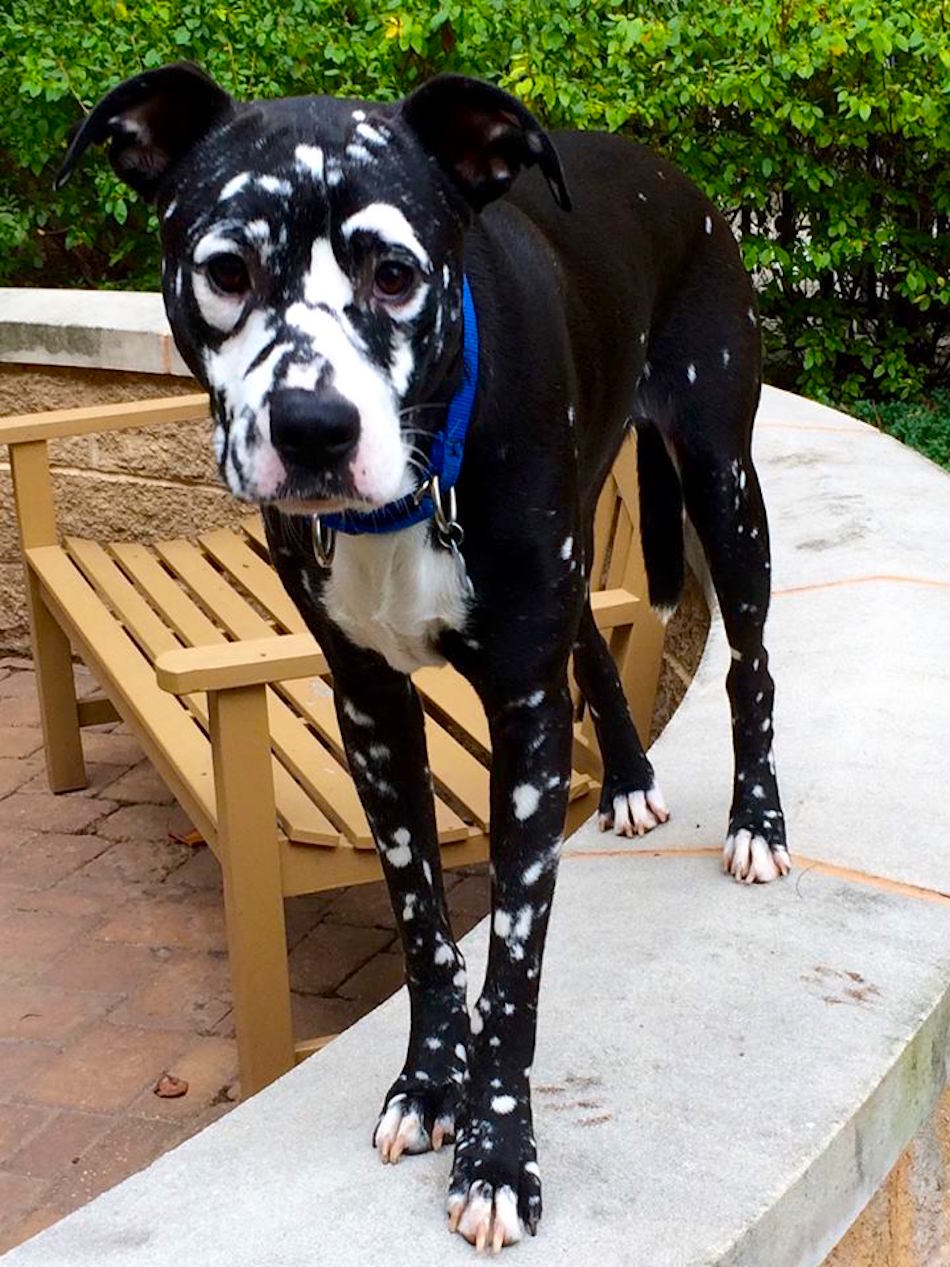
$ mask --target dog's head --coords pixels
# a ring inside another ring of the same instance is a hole
[[[234,495],[299,511],[378,506],[414,488],[413,467],[459,376],[463,233],[473,214],[506,191],[521,168],[538,164],[559,203],[570,205],[560,164],[549,138],[520,102],[488,84],[458,76],[439,76],[396,105],[371,105],[317,97],[238,103],[197,67],[181,63],[144,73],[116,87],[87,117],[72,142],[58,180],[61,184],[89,144],[109,141],[112,167],[135,191],[156,204],[162,229],[164,301],[177,346],[194,374],[212,395],[217,460]]]

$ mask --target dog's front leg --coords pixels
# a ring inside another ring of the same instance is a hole
[[[490,1243],[495,1251],[520,1239],[523,1224],[534,1234],[541,1216],[541,1187],[533,1132],[530,1089],[542,955],[560,853],[570,777],[571,707],[565,668],[563,679],[547,689],[535,689],[497,701],[486,701],[493,752],[491,787],[492,919],[487,977],[471,1016],[471,1073],[467,1101],[458,1135],[447,1207],[451,1226],[480,1249]]]
[[[411,1028],[405,1065],[386,1096],[373,1139],[382,1161],[396,1162],[403,1153],[420,1153],[452,1136],[467,1076],[468,1027],[464,961],[452,938],[445,898],[421,703],[409,678],[389,668],[379,657],[348,648],[331,653],[325,641],[333,671],[337,713],[352,774],[376,841],[403,946],[411,1010]]]

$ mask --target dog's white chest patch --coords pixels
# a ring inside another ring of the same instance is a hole
[[[395,669],[408,674],[423,666],[444,662],[435,645],[439,635],[447,629],[462,630],[468,615],[470,591],[460,562],[450,551],[432,547],[428,540],[428,525],[424,522],[394,533],[357,536],[337,535],[332,571],[323,589],[323,603],[328,616],[356,645],[376,651]]]

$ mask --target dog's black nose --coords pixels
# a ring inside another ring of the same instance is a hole
[[[280,456],[292,465],[318,471],[339,462],[355,447],[359,436],[360,420],[357,407],[330,386],[316,391],[293,388],[280,389],[272,396],[270,408],[271,439]]]

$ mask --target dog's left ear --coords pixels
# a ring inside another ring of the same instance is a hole
[[[98,103],[76,131],[53,187],[60,189],[89,145],[110,142],[109,159],[118,176],[148,201],[153,201],[160,181],[168,168],[234,107],[234,101],[211,77],[194,64],[182,62],[165,66],[136,76],[120,84]]]
[[[507,191],[522,168],[538,164],[558,205],[567,210],[572,206],[560,160],[551,140],[534,117],[516,98],[483,81],[459,75],[441,75],[424,84],[402,103],[402,117],[419,139],[424,148],[447,171],[470,205],[478,211]]]

